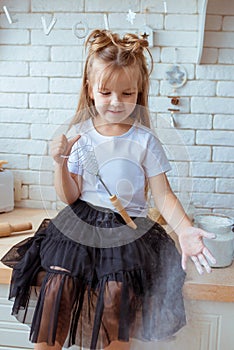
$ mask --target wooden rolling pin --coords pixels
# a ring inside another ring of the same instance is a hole
[[[32,228],[32,224],[31,222],[27,222],[25,223],[21,223],[13,225],[8,223],[0,223],[0,237],[5,237],[9,236],[14,232],[19,232],[29,230],[33,229]]]

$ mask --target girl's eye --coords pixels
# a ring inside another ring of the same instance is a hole
[[[122,93],[126,96],[130,96],[134,94],[133,92],[129,92],[129,93],[126,92]]]
[[[110,95],[110,92],[100,91],[99,92],[100,94],[104,96]]]
[[[107,96],[111,94],[111,92],[109,91],[99,91],[100,94],[104,96]],[[125,96],[131,96],[135,93],[133,92],[123,92],[122,94]]]

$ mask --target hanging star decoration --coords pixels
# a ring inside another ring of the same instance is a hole
[[[127,15],[127,21],[129,21],[132,25],[136,16],[136,13],[131,10],[130,8]]]
[[[140,32],[140,37],[145,40],[148,40],[149,34],[145,32],[141,33]]]
[[[181,86],[185,83],[186,79],[186,75],[185,71],[183,71],[179,65],[172,65],[168,71],[166,71],[166,76],[169,83],[169,84],[177,87]]]

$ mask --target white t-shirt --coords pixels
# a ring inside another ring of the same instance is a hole
[[[80,199],[97,206],[110,208],[115,210],[109,199],[110,195],[97,176],[98,173],[111,194],[116,194],[130,216],[146,216],[148,210],[145,195],[145,177],[151,177],[170,170],[170,165],[160,142],[151,129],[136,123],[125,133],[119,136],[106,136],[99,134],[93,125],[92,119],[88,119],[83,124],[78,124],[76,128],[81,137],[73,146],[68,162],[68,168],[70,172],[81,175],[83,179],[83,182]]]

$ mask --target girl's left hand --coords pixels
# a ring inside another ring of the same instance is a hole
[[[203,237],[210,239],[215,239],[215,234],[207,232],[199,228],[193,227],[192,226],[187,228],[179,234],[179,241],[182,252],[182,267],[185,271],[188,257],[193,261],[197,270],[199,274],[203,274],[203,266],[208,273],[212,272],[208,262],[207,257],[214,265],[216,261],[214,257],[204,244],[203,241]]]

